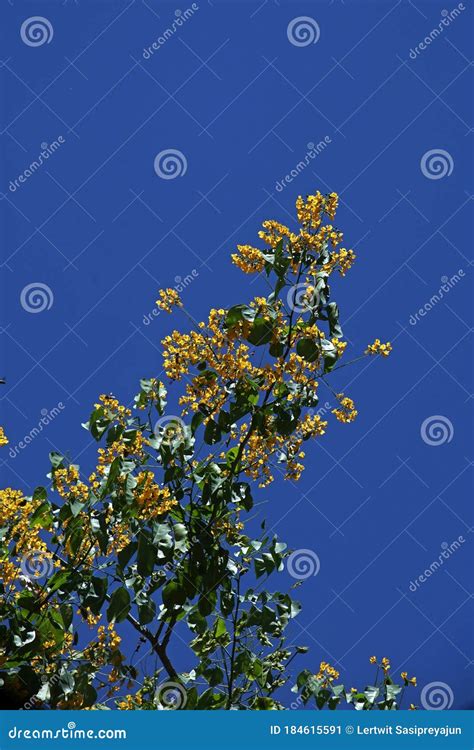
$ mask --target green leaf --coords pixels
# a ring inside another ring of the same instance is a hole
[[[47,493],[46,489],[42,486],[37,486],[39,487],[36,487],[33,493],[33,500],[38,500],[45,501],[47,498]]]
[[[139,574],[146,577],[152,574],[157,558],[157,550],[148,537],[143,531],[139,536],[138,542],[137,569]]]
[[[217,424],[211,419],[207,424],[205,430],[204,435],[204,439],[207,444],[211,445],[216,443],[221,440],[221,430]]]
[[[274,326],[273,323],[262,318],[256,318],[250,331],[247,340],[255,346],[260,346],[272,342]]]
[[[320,349],[318,344],[313,339],[309,338],[301,338],[297,343],[296,349],[298,354],[303,357],[306,361],[311,362],[317,361],[320,355]]]
[[[55,451],[49,453],[49,457],[51,464],[54,470],[55,469],[59,468],[63,465],[64,458],[62,455],[57,452],[53,452]]]
[[[342,329],[339,323],[339,310],[338,306],[336,302],[331,302],[326,306],[326,310],[328,317],[331,337],[341,338],[343,335]]]
[[[126,619],[131,607],[130,599],[130,595],[127,589],[123,586],[114,591],[110,599],[110,604],[107,610],[107,617],[109,622],[115,621],[116,622],[120,622]]]
[[[171,608],[175,605],[179,606],[185,603],[186,599],[186,593],[183,587],[175,580],[170,580],[163,589],[162,596],[163,603],[167,608]]]
[[[30,521],[31,527],[35,527],[39,526],[42,528],[49,528],[53,521],[53,517],[50,504],[47,502],[43,502],[35,511],[32,515]],[[46,490],[44,488],[36,488],[43,490],[46,494]]]

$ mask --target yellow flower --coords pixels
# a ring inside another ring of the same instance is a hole
[[[265,265],[265,258],[260,250],[249,245],[238,245],[237,248],[240,254],[240,255],[236,253],[231,255],[232,260],[235,265],[240,268],[243,272],[248,274],[261,272]]]
[[[377,660],[377,657],[375,656],[371,656],[369,660],[371,664],[375,664]]]
[[[354,401],[350,398],[343,395],[343,393],[338,393],[337,397],[340,403],[340,408],[333,409],[332,412],[340,422],[345,423],[349,423],[355,420],[358,413],[355,407]]]
[[[325,200],[322,194],[318,190],[315,195],[307,196],[305,201],[302,196],[298,196],[296,203],[297,216],[298,220],[304,227],[316,229],[320,226],[322,213],[325,206]],[[333,198],[330,205],[331,211],[333,206],[335,211],[334,199]]]
[[[0,446],[8,445],[9,441],[4,432],[4,429],[1,425],[0,428]]]
[[[368,345],[367,349],[365,350],[365,354],[374,355],[379,354],[384,357],[388,357],[392,350],[392,346],[390,342],[387,342],[384,344],[381,343],[380,339],[377,338],[373,343]]]
[[[340,340],[334,337],[331,340],[331,342],[336,349],[337,354],[338,358],[340,358],[344,352],[347,346],[347,342],[340,341]]]
[[[163,290],[159,290],[159,297],[161,298],[156,301],[157,306],[168,313],[172,313],[172,307],[177,306],[182,307],[182,302],[178,293],[178,292],[170,288]]]
[[[324,268],[330,271],[337,267],[341,276],[345,276],[347,272],[352,266],[356,258],[354,251],[341,248],[339,251],[331,253],[329,262]],[[337,235],[333,237],[330,236],[331,241],[337,241]]]
[[[319,680],[323,680],[327,684],[331,682],[335,679],[339,678],[339,672],[328,663],[323,660],[320,664],[319,671],[315,677]]]

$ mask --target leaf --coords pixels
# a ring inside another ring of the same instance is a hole
[[[298,354],[303,357],[306,361],[311,362],[317,361],[320,355],[320,348],[314,340],[310,338],[301,338],[297,343],[296,349]]]
[[[247,340],[254,345],[259,346],[270,343],[272,341],[274,328],[273,323],[262,318],[256,318],[250,331],[247,337]]]
[[[45,501],[47,498],[47,493],[46,489],[42,486],[37,486],[39,487],[36,487],[33,493],[33,500],[38,500]]]
[[[171,580],[166,585],[163,590],[162,595],[163,604],[168,608],[172,608],[175,604],[179,606],[185,603],[186,599],[186,594],[185,589],[181,587],[177,581]]]
[[[130,560],[135,553],[137,549],[138,545],[136,541],[132,541],[123,549],[117,554],[119,564],[122,570],[127,566]]]
[[[221,440],[221,430],[217,424],[211,419],[207,424],[205,430],[204,435],[204,439],[207,444],[211,445],[216,443]]]
[[[369,703],[374,703],[374,702],[379,695],[380,691],[378,687],[374,686],[369,686],[365,689],[364,694],[366,698]]]
[[[130,600],[130,595],[127,589],[123,586],[114,591],[110,599],[110,604],[107,610],[107,616],[108,622],[120,622],[126,619],[131,607]]]
[[[237,323],[242,320],[253,321],[256,313],[255,309],[248,306],[244,304],[240,304],[232,307],[228,310],[225,323],[226,327],[229,328],[233,327]]]
[[[217,618],[214,631],[215,637],[218,639],[227,634],[226,626],[224,620],[220,618]]]
[[[64,458],[62,455],[57,452],[53,452],[55,451],[49,453],[49,457],[51,464],[54,470],[55,469],[59,468],[62,466]]]
[[[222,670],[218,667],[214,667],[208,669],[204,671],[203,675],[211,687],[214,687],[221,684],[223,680],[223,674]]]
[[[53,521],[53,515],[52,517],[51,507],[48,502],[43,502],[34,512],[31,517],[30,522],[30,526],[35,527],[39,526],[44,529],[50,527]],[[36,493],[38,489],[43,490],[46,496],[46,490],[42,487],[37,489],[35,492]],[[33,495],[33,499],[35,499],[35,495]]]
[[[148,537],[143,531],[139,536],[138,542],[137,569],[139,574],[146,577],[152,574],[157,558],[157,550]]]
[[[338,306],[336,302],[330,302],[326,307],[326,312],[327,312],[330,330],[330,336],[332,337],[341,338],[343,335],[342,329],[339,323],[339,310]]]
[[[69,579],[71,575],[69,571],[58,571],[48,580],[48,590],[50,594],[60,589]]]
[[[156,616],[156,605],[154,601],[147,596],[147,600],[142,603],[138,604],[139,621],[141,625],[147,624],[154,620]]]

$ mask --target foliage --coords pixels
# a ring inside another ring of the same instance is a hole
[[[3,705],[56,708],[90,708],[283,709],[274,693],[288,681],[291,661],[308,649],[286,645],[285,629],[301,607],[288,593],[266,590],[267,579],[282,570],[290,550],[262,527],[256,539],[246,534],[245,521],[253,506],[255,485],[266,488],[277,474],[294,483],[304,469],[304,445],[322,437],[328,425],[316,411],[320,383],[329,386],[330,373],[339,367],[345,348],[337,303],[330,298],[329,278],[335,271],[344,276],[355,259],[353,251],[340,247],[343,235],[331,225],[339,198],[318,194],[297,200],[298,234],[275,221],[263,222],[263,249],[240,245],[232,261],[246,273],[260,273],[269,288],[268,294],[226,309],[212,309],[206,322],[195,324],[174,290],[161,290],[158,305],[169,312],[176,306],[194,323],[187,333],[175,331],[162,341],[164,369],[169,380],[185,382],[180,399],[181,415],[166,415],[166,386],[156,378],[143,379],[132,410],[110,395],[102,395],[84,426],[100,444],[95,470],[89,475],[58,453],[51,453],[50,492],[39,486],[31,498],[14,489],[1,490],[0,593],[0,660]],[[314,696],[317,708],[334,708],[342,700],[357,709],[395,709],[399,690],[382,664],[383,684],[347,693],[342,685],[333,686],[337,671],[324,662],[316,675],[306,670],[299,675],[296,687],[304,704]],[[336,392],[335,418],[346,424],[358,415],[352,398]],[[174,665],[173,645],[177,637],[188,644],[188,672],[178,672]],[[361,356],[387,355],[392,347],[377,340]],[[156,657],[157,666],[145,674],[143,658],[146,652]],[[121,640],[135,634],[136,646],[123,651]]]

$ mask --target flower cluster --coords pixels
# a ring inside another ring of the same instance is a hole
[[[390,342],[383,343],[377,338],[373,343],[368,345],[367,349],[365,351],[366,354],[373,355],[379,354],[385,357],[389,356],[389,355],[392,350],[392,346]]]
[[[154,473],[150,471],[146,471],[138,474],[137,479],[137,484],[135,492],[136,499],[140,509],[142,517],[151,518],[149,517],[163,515],[177,505],[177,500],[172,495],[169,487],[160,488],[158,484],[154,481]]]
[[[326,684],[330,683],[336,679],[338,679],[340,675],[338,671],[327,662],[323,661],[320,664],[319,670],[316,676],[316,678]]]
[[[348,423],[354,421],[358,413],[355,407],[354,401],[350,398],[346,396],[342,393],[336,394],[340,404],[340,408],[336,408],[331,411],[341,423]]]
[[[4,584],[16,587],[22,574],[21,564],[23,556],[29,553],[34,553],[36,560],[43,565],[53,560],[53,556],[41,534],[41,529],[31,524],[31,518],[40,505],[40,501],[25,497],[21,491],[10,488],[0,490],[0,516],[2,520],[2,525],[7,532],[7,538],[14,544],[15,556],[10,556],[8,546],[0,559],[0,575],[3,580]]]
[[[164,290],[159,290],[159,298],[156,302],[157,306],[161,309],[171,314],[173,307],[182,307],[182,302],[179,295],[177,291],[171,288],[168,288]]]
[[[263,270],[265,263],[264,256],[260,250],[249,245],[238,245],[237,248],[239,252],[231,255],[233,263],[245,273],[257,273]]]

